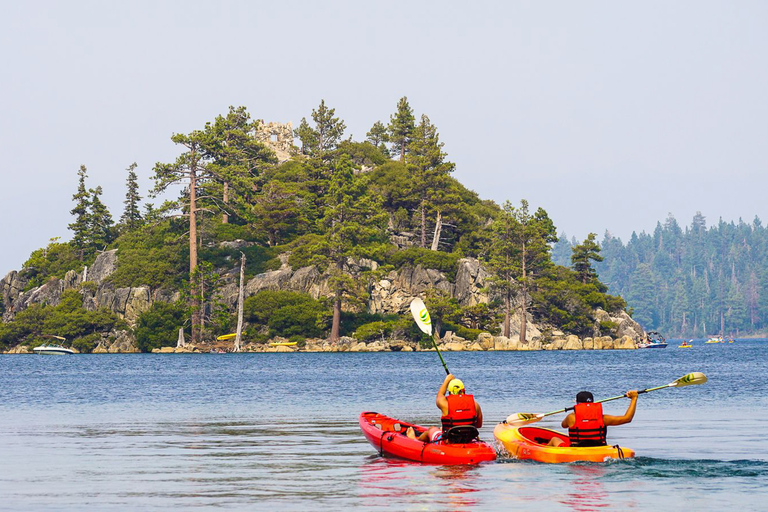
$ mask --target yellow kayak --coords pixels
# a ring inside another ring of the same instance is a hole
[[[514,427],[504,423],[499,423],[494,430],[494,436],[506,449],[511,457],[523,460],[533,460],[546,463],[564,463],[581,461],[602,462],[612,459],[622,459],[634,457],[635,453],[633,449],[617,446],[575,447],[569,447],[570,442],[567,435],[553,430],[532,426]],[[560,446],[556,447],[546,444],[554,437],[559,437],[564,443]]]
[[[230,334],[228,334],[222,335],[217,337],[217,340],[222,341],[233,339],[236,337],[236,334],[234,333]]]
[[[684,344],[686,343],[679,345],[678,348],[690,348],[694,345],[690,344]]]
[[[270,345],[268,346],[293,346],[297,345],[298,342],[273,342],[268,344]]]

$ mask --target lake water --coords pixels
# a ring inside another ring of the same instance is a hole
[[[641,394],[633,423],[609,429],[609,442],[636,449],[637,459],[610,463],[550,465],[506,459],[474,466],[431,466],[383,458],[367,443],[358,426],[358,413],[369,409],[425,425],[439,422],[433,396],[445,375],[436,353],[155,355],[0,356],[0,510],[160,510],[164,509],[285,510],[597,510],[768,509],[768,443],[763,431],[768,423],[768,342],[738,341],[732,344],[697,344],[693,347],[627,351],[444,353],[445,362],[482,404],[485,420],[481,436],[491,441],[493,426],[512,412],[547,412],[571,405],[575,392],[589,388],[598,399],[668,383],[689,372],[702,371],[710,378],[707,384]],[[629,401],[619,400],[604,405],[608,414],[622,414]],[[563,415],[553,415],[539,425],[558,428]]]

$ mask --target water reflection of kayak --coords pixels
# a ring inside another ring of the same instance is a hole
[[[408,428],[413,426],[416,436],[425,431],[425,427],[405,422],[374,412],[362,412],[359,418],[361,430],[372,446],[378,450],[381,456],[388,455],[418,462],[441,464],[473,464],[485,461],[491,461],[496,459],[496,452],[493,446],[479,440],[463,443],[448,443],[443,440],[428,443],[407,437],[405,433]]]
[[[634,458],[635,453],[633,449],[617,446],[571,447],[568,435],[553,430],[537,427],[514,427],[505,423],[499,423],[494,430],[494,436],[506,449],[511,457],[523,460],[533,460],[546,463],[562,463],[582,461],[597,462],[602,462],[612,459]],[[563,444],[557,447],[547,445],[554,436],[560,438]]]

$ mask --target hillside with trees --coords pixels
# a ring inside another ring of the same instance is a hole
[[[523,319],[521,342],[525,343],[525,321],[531,317],[537,324],[583,336],[610,334],[613,326],[595,321],[594,310],[622,311],[627,304],[597,279],[600,248],[591,239],[573,250],[574,264],[554,265],[550,251],[557,240],[555,224],[541,207],[533,211],[525,200],[501,205],[483,199],[457,181],[437,128],[425,113],[417,116],[404,96],[386,122],[375,121],[363,141],[345,136],[346,124],[324,100],[295,128],[293,155],[282,159],[256,134],[263,121],[253,119],[244,107],[235,107],[190,133],[171,136],[179,151],[174,161],[157,163],[152,170],[153,187],[146,195],[163,202],[144,205],[137,184],[137,164],[127,166],[124,209],[117,222],[101,201],[102,187],[89,187],[86,165],[79,168],[73,201],[70,242],[54,241],[33,253],[18,274],[28,290],[92,265],[98,254],[117,249],[117,267],[105,281],[114,288],[143,286],[174,299],[155,303],[139,317],[133,329],[142,351],[174,343],[181,325],[193,344],[234,330],[237,322],[236,308],[222,301],[221,291],[236,282],[242,255],[246,279],[287,264],[294,268],[312,266],[328,277],[329,291],[321,297],[280,290],[262,291],[247,298],[243,307],[248,338],[265,341],[273,336],[371,339],[375,334],[419,339],[420,333],[399,312],[371,314],[366,310],[371,284],[392,269],[418,266],[455,274],[460,258],[477,258],[488,273],[490,303],[462,307],[455,298],[433,291],[426,301],[441,331],[450,330],[470,338],[482,330],[510,336],[510,319],[516,312]],[[7,346],[58,332],[39,318],[57,314],[56,308],[39,303],[16,315],[6,306],[0,330],[0,344]],[[78,339],[92,331],[73,331]],[[78,302],[69,296],[67,308]]]
[[[689,226],[682,228],[671,214],[663,223],[658,223],[653,233],[633,234],[626,244],[607,233],[599,247],[602,261],[595,261],[594,269],[611,293],[625,297],[633,311],[633,318],[647,330],[659,331],[668,336],[687,337],[765,335],[768,331],[768,230],[757,217],[752,223],[718,221],[715,225],[708,227],[704,216],[698,211]],[[575,250],[574,243],[562,235],[553,250],[553,260],[563,263]]]

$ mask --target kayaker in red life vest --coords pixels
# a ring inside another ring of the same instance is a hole
[[[471,425],[479,429],[483,423],[483,417],[481,407],[474,399],[472,395],[465,394],[465,388],[463,382],[449,373],[437,392],[436,405],[442,414],[441,421],[443,427],[430,427],[417,438],[412,427],[407,428],[406,434],[409,438],[418,439],[424,442],[428,441],[435,442],[441,439],[443,432],[454,426],[465,425]]]
[[[562,427],[569,429],[570,446],[584,447],[589,446],[603,446],[607,444],[606,437],[607,427],[621,425],[631,422],[635,413],[638,394],[637,390],[630,390],[625,394],[631,401],[624,415],[620,416],[603,415],[601,403],[594,403],[593,394],[587,391],[582,391],[577,394],[574,412],[567,415],[561,423]],[[549,445],[554,446],[562,445],[563,441],[555,437],[550,440]]]

